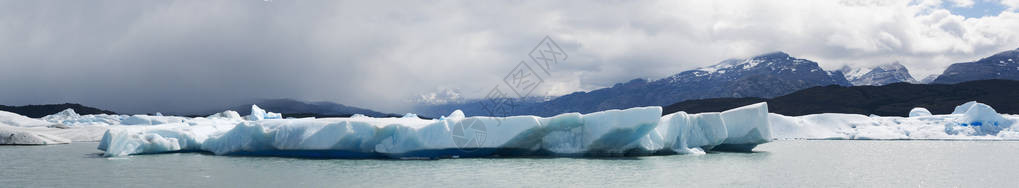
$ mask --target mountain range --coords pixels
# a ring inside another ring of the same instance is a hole
[[[433,105],[419,105],[414,112],[434,116],[444,115],[455,109],[463,109],[465,113],[472,115],[518,115],[527,114],[547,116],[570,112],[586,113],[610,109],[617,109],[641,106],[664,105],[687,100],[721,98],[773,98],[816,86],[880,86],[898,83],[956,83],[964,81],[996,79],[1019,80],[1019,50],[1010,50],[973,62],[953,64],[942,74],[931,75],[919,81],[914,78],[905,66],[897,62],[870,67],[847,67],[834,71],[825,71],[815,62],[805,59],[796,58],[782,52],[769,53],[744,59],[734,59],[726,60],[714,65],[686,71],[658,80],[635,79],[606,88],[585,92],[577,92],[547,100],[519,100],[511,112],[503,114],[492,114],[484,110],[481,100],[468,100],[452,103]]]
[[[307,102],[290,99],[267,99],[249,104],[239,104],[227,109],[236,111],[240,114],[250,114],[252,104],[258,105],[259,107],[272,112],[281,113],[285,117],[348,117],[354,114],[360,114],[373,117],[398,117],[402,115],[389,114],[361,108],[348,106],[331,102]],[[223,111],[222,108],[217,111]]]
[[[608,88],[565,95],[547,102],[532,106],[526,111],[541,115],[552,115],[569,112],[587,113],[610,109],[619,109],[640,106],[667,105],[684,100],[729,97],[773,97],[783,95],[798,90],[816,86],[837,85],[851,85],[840,72],[831,72],[823,70],[816,62],[793,57],[783,52],[775,52],[744,59],[732,59],[723,61],[715,65],[682,72],[662,79],[651,81],[637,79]]]
[[[62,104],[52,104],[36,105],[14,106],[10,106],[0,105],[0,111],[5,111],[14,113],[33,118],[39,118],[60,112],[66,109],[72,109],[79,114],[83,115],[94,114],[118,114],[116,112],[85,106],[80,104],[70,103],[66,103]]]
[[[783,52],[774,52],[743,59],[728,59],[713,65],[686,71],[657,80],[635,79],[609,87],[586,92],[577,92],[557,97],[540,97],[485,99],[464,99],[456,89],[448,89],[431,95],[422,95],[413,111],[424,117],[440,117],[459,108],[469,115],[492,115],[496,116],[525,115],[549,116],[571,112],[587,113],[611,109],[618,109],[642,106],[663,106],[683,101],[684,109],[695,110],[700,109],[718,111],[750,103],[764,101],[781,101],[812,100],[825,97],[806,95],[812,93],[832,94],[829,92],[817,92],[818,88],[858,93],[867,88],[886,88],[891,92],[920,86],[906,83],[934,83],[940,85],[979,80],[998,79],[1019,80],[1019,49],[1001,52],[976,61],[953,64],[941,74],[932,75],[918,81],[913,78],[906,67],[897,62],[870,67],[844,67],[835,71],[825,71],[814,61],[793,57]],[[401,116],[329,102],[307,102],[290,99],[267,99],[235,105],[227,109],[249,114],[252,103],[270,111],[282,113],[286,117],[342,117],[358,114],[376,117],[386,117]],[[41,117],[70,108],[82,114],[115,114],[114,112],[75,104],[56,104],[52,105],[33,105],[16,107],[0,105],[0,110],[9,111],[32,117]],[[883,115],[901,113],[901,109],[919,102],[886,110],[864,108],[846,109],[821,109],[845,113],[863,113]],[[511,110],[496,114],[489,112],[484,104],[494,100],[511,101]],[[225,110],[220,109],[208,109],[188,116],[202,116]],[[792,110],[782,111],[781,103],[776,103],[774,109],[794,115],[801,114]],[[966,97],[955,93],[939,93],[947,96]],[[912,92],[929,93],[934,90],[907,90]],[[858,88],[848,86],[858,86],[865,89],[838,90],[838,88]],[[835,106],[853,106],[849,104],[831,103]],[[807,108],[805,112],[821,112]],[[694,107],[698,104],[711,104],[706,106]],[[930,86],[938,89],[947,86]],[[959,99],[950,102],[966,102]]]
[[[894,62],[889,64],[885,64],[873,67],[859,68],[852,68],[847,65],[839,70],[844,74],[846,78],[852,85],[859,86],[868,85],[877,86],[900,82],[915,83],[917,82],[910,74],[907,68],[898,62]]]
[[[915,107],[924,107],[936,114],[949,114],[959,105],[969,101],[976,101],[990,105],[1000,113],[1019,114],[1019,103],[1014,102],[1019,96],[1019,81],[1011,80],[980,80],[951,84],[923,84],[897,83],[881,86],[853,86],[849,87],[836,85],[815,87],[795,92],[790,94],[768,99],[760,98],[727,98],[692,100],[681,102],[664,107],[664,113],[671,113],[679,111],[684,111],[689,113],[714,112],[760,102],[768,102],[769,112],[793,116],[826,113],[844,113],[886,116],[907,116],[910,110]]]
[[[999,79],[1019,80],[1019,53],[1019,49],[996,53],[989,57],[983,58],[973,62],[956,63],[951,65],[931,83],[956,83],[976,80]]]
[[[900,82],[917,83],[925,84],[929,83],[948,84],[979,80],[1001,79],[1012,80],[1019,80],[1019,49],[999,52],[991,56],[979,59],[978,61],[956,63],[949,66],[946,70],[939,74],[930,75],[920,80],[916,80],[909,74],[908,69],[897,62],[868,68],[852,68],[847,66],[839,69],[853,85],[872,85],[877,86]]]
[[[927,84],[931,83],[941,75],[939,74],[931,74],[933,75],[928,75],[928,76],[922,79],[917,81],[917,83],[922,84]]]
[[[576,92],[542,102],[525,101],[518,103],[514,110],[506,114],[494,114],[498,115],[519,115],[526,114],[548,116],[570,112],[587,113],[610,109],[618,109],[639,106],[665,105],[684,100],[727,97],[773,97],[815,86],[838,85],[851,85],[839,71],[825,71],[815,62],[806,59],[796,58],[782,52],[775,52],[744,59],[734,59],[726,60],[714,65],[683,72],[657,80],[636,79],[610,87],[586,92]],[[417,112],[434,116],[448,114],[449,106],[427,106]],[[482,108],[470,108],[480,104],[458,104],[467,108],[463,108],[465,113],[475,115],[488,115]],[[473,103],[480,103],[485,101],[477,101]]]

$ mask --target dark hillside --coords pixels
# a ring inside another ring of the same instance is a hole
[[[770,99],[752,98],[726,98],[683,101],[664,107],[665,112],[670,113],[678,111],[686,111],[691,113],[722,110],[763,101],[769,102],[769,112],[792,116],[822,113],[848,113],[869,115],[873,114],[883,116],[905,116],[913,107],[924,107],[936,114],[944,114],[951,113],[955,106],[971,101],[978,101],[992,106],[1000,113],[1019,114],[1019,81],[1007,80],[981,80],[951,84],[920,84],[898,83],[881,86],[826,86],[810,88]]]

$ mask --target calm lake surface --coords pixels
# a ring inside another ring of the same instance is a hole
[[[1003,141],[811,141],[777,141],[759,146],[754,153],[712,153],[705,155],[686,155],[598,159],[572,158],[523,158],[416,160],[333,160],[266,157],[232,157],[195,153],[180,153],[108,158],[99,157],[96,143],[81,143],[47,146],[0,146],[0,187],[192,187],[203,186],[226,187],[407,187],[434,187],[441,186],[464,187],[492,186],[497,187],[560,187],[564,186],[619,187],[677,186],[714,187],[996,187],[1019,187],[1019,142]]]

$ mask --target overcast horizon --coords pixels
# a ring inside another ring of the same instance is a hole
[[[296,1],[292,0],[254,1],[0,1],[0,70],[3,105],[78,103],[123,113],[182,112],[213,109],[256,99],[287,98],[308,101],[327,101],[384,112],[399,113],[408,112],[414,99],[433,92],[456,90],[466,98],[481,98],[521,61],[529,61],[528,53],[546,36],[551,37],[570,58],[554,66],[534,94],[555,96],[607,87],[636,78],[656,79],[733,58],[742,58],[777,51],[818,62],[825,70],[834,70],[842,66],[865,67],[894,62],[905,64],[916,79],[940,72],[953,63],[974,61],[1001,51],[1019,48],[1019,0],[787,1],[596,1],[431,1],[427,2],[359,1]]]

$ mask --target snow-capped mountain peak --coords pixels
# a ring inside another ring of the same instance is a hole
[[[948,67],[933,83],[937,83],[946,84],[977,80],[994,79],[998,79],[1019,80],[1019,53],[1019,49],[1000,52],[988,57],[971,62],[956,63]]]
[[[440,91],[421,94],[414,101],[420,104],[438,104],[461,103],[465,101],[465,100],[461,93],[458,89],[450,89],[441,89]]]
[[[800,70],[814,72],[823,71],[819,68],[803,69],[802,68],[798,69],[797,66],[807,63],[815,65],[817,64],[808,60],[794,58],[783,52],[779,51],[744,59],[730,59],[722,61],[717,64],[698,68],[687,72],[691,73],[695,76],[715,76],[728,73],[750,71],[756,69],[770,69],[770,71],[796,71]],[[678,80],[683,74],[678,74],[671,77]]]
[[[916,83],[916,81],[909,73],[907,68],[898,62],[892,62],[892,63],[877,65],[877,66],[853,68],[848,66],[844,66],[840,70],[850,82],[854,85],[875,85],[875,86],[901,82]]]
[[[651,85],[663,84],[667,87],[692,87],[698,90],[709,89],[718,89],[715,87],[728,87],[719,93],[711,95],[695,96],[691,98],[726,97],[770,97],[784,94],[790,91],[816,86],[837,85],[849,85],[840,72],[831,72],[823,70],[817,63],[806,59],[795,58],[783,52],[774,52],[743,59],[728,59],[713,65],[682,72],[658,81],[654,81]],[[668,98],[661,101],[674,102],[675,98]],[[689,88],[680,88],[678,91]]]
[[[881,69],[887,71],[908,71],[906,67],[898,62],[892,62],[894,63],[887,64],[883,64],[876,67],[877,69]]]
[[[589,91],[577,92],[557,97],[553,99],[531,102],[524,99],[511,113],[527,112],[531,115],[550,116],[562,113],[573,112],[586,113],[609,109],[627,108],[637,106],[662,106],[690,99],[754,97],[767,98],[783,95],[804,89],[818,86],[839,85],[846,86],[851,85],[839,71],[831,72],[823,70],[817,63],[810,60],[795,58],[783,52],[775,52],[742,59],[728,59],[713,65],[685,71],[659,80],[635,79],[605,88]],[[486,114],[480,103],[469,102],[463,105],[433,105],[433,112],[449,113],[448,107],[461,107],[468,114]]]
[[[932,82],[937,79],[940,75],[941,74],[931,74],[933,75],[928,75],[928,76],[918,81],[918,83],[924,84],[928,84]]]
[[[844,75],[846,79],[852,82],[852,81],[861,77],[872,69],[868,68],[853,68],[847,65],[844,65],[843,67],[839,69]]]

